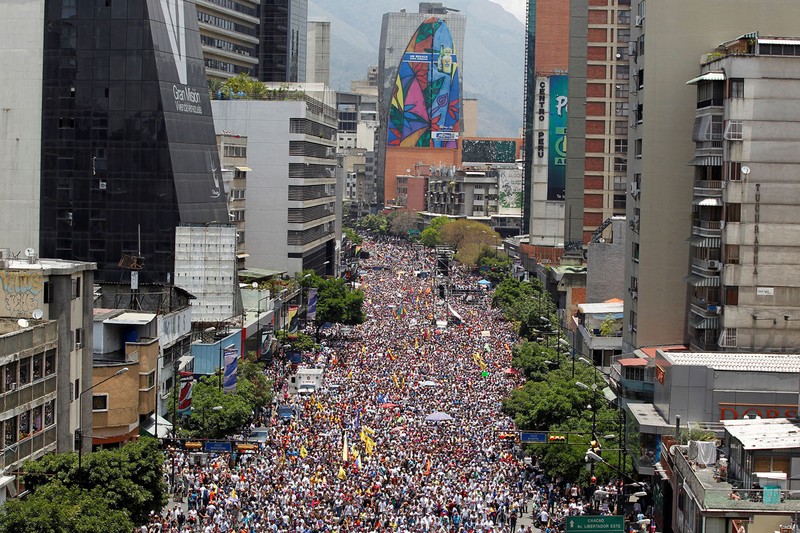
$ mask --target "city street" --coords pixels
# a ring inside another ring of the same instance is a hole
[[[500,413],[501,397],[522,382],[516,374],[507,371],[515,336],[510,325],[489,308],[490,292],[480,291],[469,300],[461,295],[440,301],[434,279],[415,276],[415,271],[433,271],[432,258],[401,243],[364,244],[371,257],[361,262],[366,321],[343,335],[337,327],[326,329],[326,350],[316,359],[326,367],[323,388],[312,396],[290,398],[301,407],[299,418],[286,425],[273,419],[269,439],[261,453],[241,459],[232,470],[225,460],[211,460],[208,467],[183,469],[181,474],[196,495],[200,524],[211,523],[221,531],[243,530],[304,531],[509,531],[531,522],[517,517],[524,501],[523,487],[529,474],[519,449],[499,439],[502,433],[515,430],[513,422]],[[450,273],[453,285],[478,289],[478,279],[455,267]],[[449,312],[451,325],[441,327]],[[453,311],[464,322],[456,326]]]

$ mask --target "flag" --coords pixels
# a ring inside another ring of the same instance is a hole
[[[223,392],[228,393],[235,393],[237,384],[238,362],[238,349],[235,347],[224,349],[224,367]]]
[[[428,459],[425,464],[425,468],[424,475],[430,475],[431,471],[431,461],[432,460]]]
[[[429,287],[431,286],[427,287],[424,293],[426,296],[430,294],[431,292],[431,287]]]
[[[339,479],[343,481],[347,479],[347,476],[343,466],[340,466],[337,476],[338,478]]]
[[[296,334],[299,329],[299,320],[297,316],[299,307],[295,305],[289,307],[288,314],[288,333],[292,334]]]
[[[396,373],[393,373],[393,380],[395,384],[396,387],[400,388],[400,384],[397,376]]]
[[[317,298],[318,300],[317,288],[310,288],[308,294],[308,295],[307,321],[314,321],[317,307]]]
[[[361,460],[360,456],[356,458],[356,464],[358,468],[359,472],[362,469]]]
[[[348,442],[347,435],[345,432],[343,440],[342,458],[344,462],[348,461],[349,457],[348,456]]]
[[[387,348],[387,354],[390,359],[390,360],[394,361],[396,358],[396,356],[392,353],[391,349]]]
[[[305,446],[301,445],[299,452],[299,456],[304,459],[308,456],[308,452]]]
[[[180,376],[181,386],[179,396],[177,414],[182,415],[190,414],[192,402],[192,390],[194,385],[193,374],[190,372],[180,372]]]

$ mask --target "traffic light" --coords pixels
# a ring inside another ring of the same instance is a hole
[[[557,442],[566,442],[566,436],[560,435],[550,435],[548,440],[552,443]]]

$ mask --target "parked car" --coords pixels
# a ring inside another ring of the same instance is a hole
[[[299,418],[299,410],[296,406],[290,405],[280,405],[277,410],[277,415],[278,419],[284,423],[288,423],[294,418]]]

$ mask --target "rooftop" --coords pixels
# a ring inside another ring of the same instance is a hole
[[[77,261],[73,261],[58,259],[39,258],[34,256],[30,259],[26,258],[14,258],[5,260],[6,265],[4,270],[34,270],[41,271],[43,275],[49,275],[53,273],[60,275],[70,274],[77,272],[97,269],[97,263]]]
[[[713,352],[703,353],[681,352],[665,352],[659,348],[660,355],[673,365],[686,366],[698,366],[707,367],[715,370],[734,371],[769,372],[800,373],[800,354],[768,354]]]
[[[727,432],[740,441],[745,450],[784,449],[800,448],[800,421],[795,419],[777,418],[770,419],[749,419],[723,420],[722,422]]]

